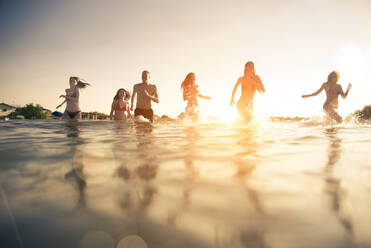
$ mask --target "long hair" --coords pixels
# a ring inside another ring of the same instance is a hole
[[[245,65],[244,72],[245,77],[249,71],[252,71],[255,75],[255,71],[254,64],[252,61],[250,61],[246,63]]]
[[[328,76],[327,81],[328,83],[333,82],[331,83],[336,83],[338,81],[340,77],[340,73],[336,71],[332,71]]]
[[[124,89],[125,88],[120,88],[117,92],[114,98],[112,99],[115,100],[119,100],[119,93],[121,90],[124,91],[125,94],[124,99],[126,100],[130,99],[130,92]]]
[[[187,85],[194,82],[195,80],[195,73],[191,72],[189,73],[188,73],[186,77],[182,83],[181,86],[182,89]]]
[[[77,87],[82,89],[88,87],[86,86],[91,86],[91,84],[86,82],[85,81],[85,80],[75,76],[71,76],[70,78],[70,82],[71,80],[75,80],[77,81],[76,86]]]

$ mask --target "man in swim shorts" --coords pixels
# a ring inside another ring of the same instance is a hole
[[[134,117],[139,116],[141,115],[147,119],[151,122],[153,122],[153,111],[151,107],[151,103],[152,101],[158,103],[159,103],[159,97],[158,97],[156,85],[152,84],[149,84],[150,74],[148,71],[143,71],[142,74],[142,83],[136,84],[135,84],[133,88],[133,92],[131,100],[131,110],[133,110],[133,106],[135,96],[137,95],[136,103],[136,107],[134,111]]]

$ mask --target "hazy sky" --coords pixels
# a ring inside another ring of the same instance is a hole
[[[212,96],[212,101],[200,100],[203,113],[210,114],[227,111],[233,87],[238,77],[242,75],[245,62],[254,60],[257,73],[262,79],[267,91],[256,99],[256,109],[267,115],[313,115],[321,112],[325,94],[309,99],[301,99],[301,94],[313,92],[319,88],[332,70],[338,70],[341,76],[340,81],[344,89],[349,81],[354,85],[347,99],[340,101],[340,111],[343,115],[370,103],[371,77],[368,72],[371,65],[371,1],[302,1],[196,0],[178,1],[174,0],[132,1],[88,0],[54,1],[50,0],[0,1],[0,102],[21,105],[31,102],[38,103],[52,110],[62,101],[58,97],[68,86],[68,78],[72,75],[79,76],[91,82],[93,86],[83,91],[80,97],[82,111],[99,111],[108,113],[115,93],[121,87],[131,90],[134,83],[140,82],[142,70],[149,70],[153,81],[159,89],[160,104],[153,104],[155,113],[175,116],[184,110],[185,104],[182,99],[180,84],[188,72],[195,72],[201,93]]]

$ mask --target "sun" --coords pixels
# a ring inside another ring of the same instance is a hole
[[[356,46],[352,44],[347,44],[338,48],[334,57],[333,65],[335,70],[339,71],[340,75],[340,80],[345,83],[354,81],[360,78],[363,70],[363,66],[360,49]]]

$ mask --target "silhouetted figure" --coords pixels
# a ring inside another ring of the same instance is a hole
[[[142,74],[142,83],[136,84],[134,85],[133,90],[133,94],[131,100],[131,110],[133,110],[133,105],[135,96],[137,95],[137,99],[136,106],[134,113],[134,116],[142,116],[149,120],[153,123],[153,111],[151,107],[151,101],[158,103],[159,103],[159,99],[157,91],[156,85],[152,84],[149,84],[150,77],[150,73],[147,71],[143,71]]]
[[[122,88],[117,91],[117,92],[113,100],[113,102],[111,106],[110,119],[127,121],[128,119],[132,117],[130,111],[129,104],[128,100],[130,99],[130,93],[124,89]]]
[[[244,119],[246,121],[250,121],[252,117],[251,118],[251,114],[253,109],[253,105],[254,97],[257,90],[260,93],[264,93],[265,89],[263,84],[259,76],[255,74],[254,63],[250,61],[245,64],[244,76],[239,78],[235,85],[233,89],[230,105],[233,106],[234,102],[234,96],[237,89],[241,84],[241,96],[237,103],[237,109],[240,114]]]
[[[196,78],[195,73],[191,72],[192,73],[188,73],[181,85],[181,88],[183,92],[183,100],[188,102],[185,111],[185,115],[193,120],[197,120],[198,119],[199,111],[197,98],[200,97],[208,100],[212,99],[210,97],[200,94],[198,90],[198,85],[194,82],[196,82]]]
[[[63,119],[81,119],[81,110],[79,106],[79,103],[80,89],[85,88],[91,84],[84,82],[78,77],[70,77],[69,81],[70,87],[71,88],[64,90],[66,91],[66,95],[60,95],[60,98],[65,98],[65,99],[61,104],[56,107],[57,109],[63,105],[64,103],[68,103],[67,104],[65,111],[63,115]]]
[[[325,90],[327,98],[323,106],[323,108],[327,115],[332,119],[339,123],[342,122],[342,117],[337,113],[338,105],[338,96],[340,95],[345,99],[347,96],[352,85],[351,83],[348,84],[347,91],[344,93],[342,88],[340,84],[336,84],[339,79],[340,75],[337,71],[333,71],[328,75],[328,78],[327,82],[323,83],[320,89],[313,93],[314,94],[305,95],[301,96],[304,98],[318,95],[323,90]]]

